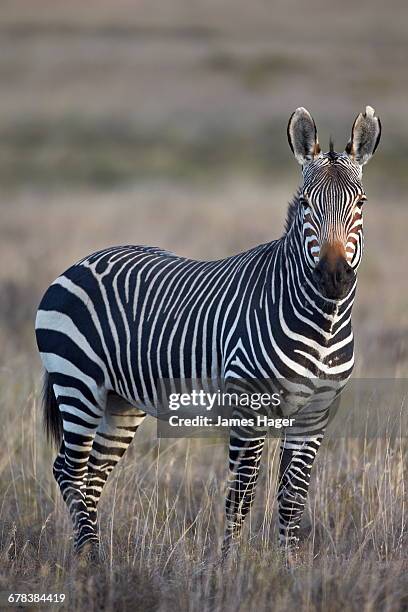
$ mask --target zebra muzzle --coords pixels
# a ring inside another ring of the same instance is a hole
[[[314,279],[321,294],[328,299],[339,300],[347,296],[354,282],[355,276],[355,272],[344,257],[338,257],[335,261],[331,260],[327,257],[323,257],[319,262],[314,271]]]

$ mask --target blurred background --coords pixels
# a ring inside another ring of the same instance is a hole
[[[365,184],[369,200],[365,210],[366,246],[355,313],[357,344],[356,375],[403,376],[408,372],[408,293],[406,288],[408,208],[406,194],[408,185],[407,40],[408,5],[400,0],[389,5],[378,1],[325,3],[320,0],[298,1],[189,0],[146,1],[104,0],[62,2],[13,0],[0,3],[0,338],[4,368],[34,355],[33,323],[39,298],[52,280],[76,260],[105,245],[130,243],[158,245],[193,258],[220,258],[281,236],[286,206],[300,179],[300,171],[285,140],[288,117],[297,106],[306,106],[315,117],[324,151],[332,134],[337,150],[344,150],[355,115],[368,104],[374,106],[383,123],[383,136],[378,152],[365,171]]]

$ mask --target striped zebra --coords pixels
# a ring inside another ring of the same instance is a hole
[[[284,413],[298,416],[293,428],[286,428],[282,436],[278,496],[279,538],[283,547],[298,547],[299,525],[306,500],[312,466],[328,420],[329,407],[351,374],[354,360],[351,315],[356,286],[356,273],[363,251],[363,208],[366,198],[362,184],[362,167],[376,151],[382,126],[369,105],[354,121],[349,143],[343,153],[321,152],[315,122],[307,110],[299,107],[291,116],[287,129],[289,144],[296,159],[301,164],[303,181],[288,208],[285,232],[279,239],[222,260],[200,261],[184,258],[158,248],[142,246],[117,246],[97,252],[77,262],[51,284],[41,301],[36,318],[36,338],[45,370],[44,405],[46,431],[60,449],[52,470],[71,515],[75,536],[75,550],[88,557],[100,554],[96,507],[108,476],[127,449],[146,414],[156,415],[160,380],[207,380],[215,382],[282,380],[286,395]],[[232,426],[230,434],[224,551],[239,537],[244,520],[252,504],[267,427],[249,428]],[[231,413],[241,414],[237,406]]]

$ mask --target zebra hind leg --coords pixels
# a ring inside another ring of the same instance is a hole
[[[90,518],[86,503],[86,483],[89,458],[95,433],[103,415],[103,401],[91,400],[92,395],[89,390],[83,393],[78,388],[70,387],[63,387],[54,383],[54,390],[63,425],[63,439],[59,453],[53,465],[53,474],[59,486],[61,493],[70,513],[74,529],[75,539],[74,549],[77,553],[88,543],[96,549],[98,545],[98,536]]]
[[[278,491],[279,535],[280,545],[288,552],[295,551],[299,546],[299,528],[306,502],[313,463],[323,437],[323,433],[311,437],[296,439],[289,437],[284,437],[281,441]]]
[[[103,419],[98,427],[93,443],[88,463],[88,468],[86,494],[86,503],[89,515],[89,519],[95,532],[98,533],[97,520],[97,506],[104,486],[109,475],[123,455],[131,442],[138,428],[146,416],[145,412],[126,405],[126,409],[122,408],[113,412],[108,407]]]

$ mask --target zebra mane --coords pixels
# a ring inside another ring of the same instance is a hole
[[[289,203],[287,210],[285,222],[285,233],[286,235],[291,228],[296,217],[299,209],[300,203],[299,198],[300,192],[300,188],[294,195],[292,199]]]
[[[337,154],[334,149],[334,142],[332,136],[330,136],[329,143],[329,150],[328,155],[327,153],[330,162],[334,162],[336,160],[337,156]]]

